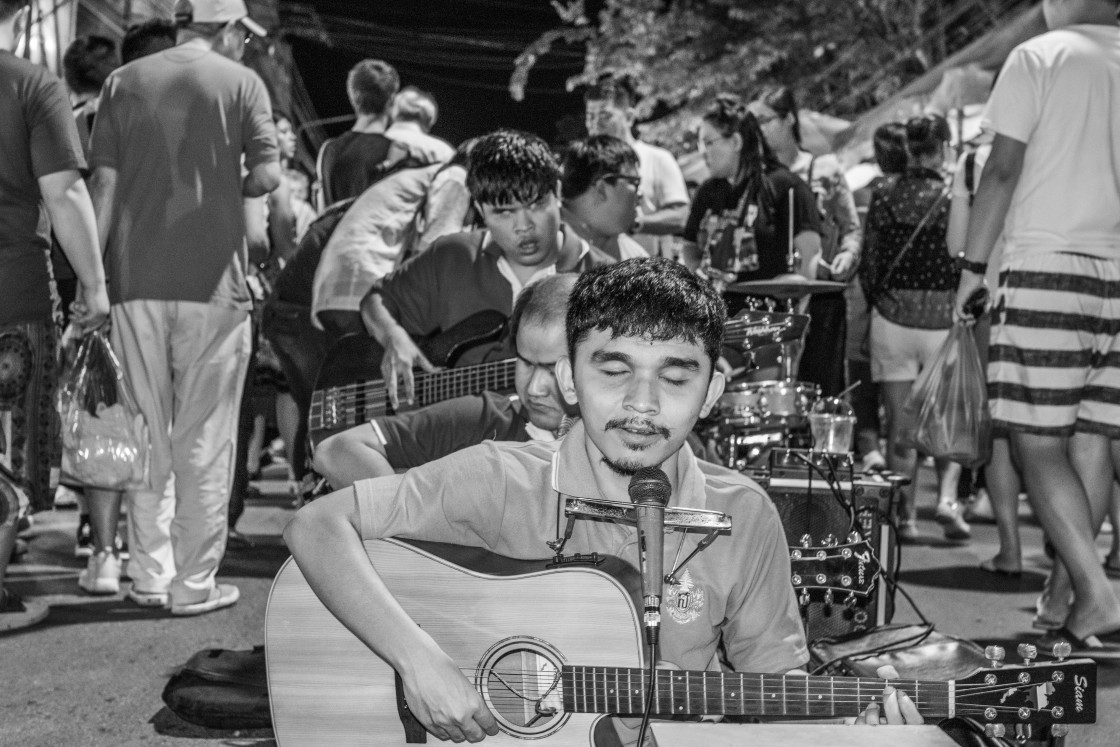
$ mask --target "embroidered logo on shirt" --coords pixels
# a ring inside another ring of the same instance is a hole
[[[680,578],[679,583],[670,586],[665,600],[665,605],[669,614],[673,620],[680,624],[684,624],[696,620],[703,608],[705,596],[704,591],[696,586],[687,568]]]

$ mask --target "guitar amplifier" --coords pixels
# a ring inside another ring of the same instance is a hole
[[[827,552],[829,547],[850,547],[856,544],[871,551],[878,562],[879,576],[858,593],[853,593],[833,577],[816,584],[800,584],[795,562],[794,582],[808,640],[842,636],[872,629],[890,623],[894,609],[893,588],[896,571],[894,539],[889,520],[901,481],[887,476],[854,474],[849,456],[790,449],[775,449],[771,454],[769,469],[751,474],[767,491],[778,510],[793,558]]]

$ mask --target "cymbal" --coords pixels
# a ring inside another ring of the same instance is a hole
[[[783,274],[771,279],[739,282],[728,285],[726,290],[730,293],[753,295],[769,296],[780,299],[799,299],[811,294],[841,292],[845,287],[845,283],[833,281],[811,280],[796,274]]]

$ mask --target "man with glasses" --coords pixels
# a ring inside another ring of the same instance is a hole
[[[638,217],[629,231],[651,256],[675,256],[672,237],[683,230],[689,213],[690,199],[683,174],[674,157],[668,151],[641,141],[633,133],[638,97],[631,77],[606,73],[585,91],[585,124],[590,135],[611,135],[622,140],[632,147],[638,157],[642,188]]]
[[[279,154],[268,96],[261,78],[240,63],[248,31],[261,36],[265,30],[249,18],[243,0],[179,0],[175,7],[178,45],[117,69],[105,83],[91,144],[92,188],[101,243],[109,277],[113,346],[120,358],[150,432],[152,446],[149,489],[129,491],[130,599],[144,607],[170,606],[173,615],[194,615],[233,605],[240,595],[236,586],[216,583],[215,576],[224,552],[239,404],[251,349],[245,199],[263,196],[280,185]],[[174,498],[163,495],[173,476]]]
[[[598,135],[573,142],[566,151],[562,164],[561,195],[562,199],[561,218],[579,236],[617,260],[623,260],[648,256],[644,247],[627,234],[635,221],[642,192],[637,154],[626,142],[609,135]]]

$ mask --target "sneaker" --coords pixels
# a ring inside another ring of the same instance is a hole
[[[130,600],[141,607],[152,608],[158,607],[162,608],[168,606],[169,596],[168,592],[149,592],[138,590],[134,587],[128,591],[127,596]]]
[[[935,516],[936,521],[943,526],[945,538],[952,541],[964,541],[971,539],[971,528],[962,516],[963,512],[961,503],[954,499],[942,499],[938,505]]]
[[[90,521],[88,514],[82,514],[79,523],[77,530],[74,554],[75,558],[90,558],[93,554],[93,546],[92,533]]]
[[[217,584],[211,590],[208,598],[200,602],[188,604],[172,604],[171,611],[172,615],[185,616],[202,614],[234,605],[239,599],[240,593],[238,587],[228,584]]]
[[[121,560],[114,550],[110,548],[105,548],[95,554],[90,556],[87,563],[87,568],[79,574],[78,583],[81,588],[90,594],[105,595],[114,595],[120,592]]]

